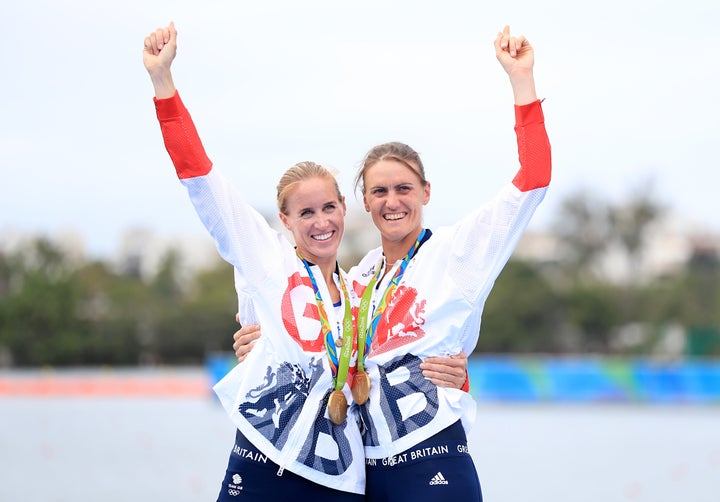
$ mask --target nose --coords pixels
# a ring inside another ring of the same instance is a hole
[[[315,226],[321,229],[324,229],[330,226],[331,220],[331,216],[322,212],[318,213],[315,219]]]
[[[391,190],[391,192],[390,190],[385,198],[385,203],[388,208],[394,208],[398,205],[399,198],[395,192]]]

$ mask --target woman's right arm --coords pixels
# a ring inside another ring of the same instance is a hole
[[[158,29],[148,35],[144,40],[143,62],[150,77],[155,93],[154,101],[166,148],[175,166],[178,177],[182,180],[205,175],[211,170],[212,164],[205,151],[189,112],[181,100],[174,83],[171,68],[177,52],[177,32],[172,21],[167,27]]]
[[[177,35],[174,25],[170,23],[167,27],[158,29],[147,36],[144,42],[143,62],[150,76],[155,92],[154,102],[165,145],[175,167],[178,177],[187,189],[192,203],[202,222],[215,241],[219,254],[240,272],[236,276],[237,285],[243,289],[260,286],[270,271],[276,268],[283,255],[277,233],[271,229],[263,217],[246,203],[237,190],[213,169],[213,165],[206,153],[189,112],[184,105],[174,85],[171,66],[176,55]]]

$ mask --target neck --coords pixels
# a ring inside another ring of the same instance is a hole
[[[333,275],[335,271],[335,263],[333,262],[332,264],[318,265],[321,271],[323,277],[325,281],[328,286],[334,284]]]
[[[321,272],[330,293],[332,301],[334,304],[341,301],[340,292],[334,280],[333,275],[336,269],[335,263],[333,262],[332,266],[321,266]]]
[[[335,260],[325,260],[320,263],[313,263],[318,266],[321,272],[322,277],[330,293],[333,303],[340,301],[340,293],[333,278],[337,264]],[[319,278],[315,279],[319,281]]]
[[[320,258],[304,252],[305,251],[298,246],[297,251],[300,257],[310,263],[316,266],[320,269],[321,275],[331,294],[333,301],[336,302],[339,300],[339,293],[334,281],[333,278],[337,265],[337,257]],[[319,283],[320,278],[313,274]]]
[[[422,231],[422,228],[418,228],[417,230],[408,234],[400,240],[396,241],[392,241],[382,238],[382,245],[387,264],[390,266],[399,260],[405,257],[416,241]]]
[[[299,249],[299,255],[310,264],[317,266],[320,270],[322,276],[325,281],[328,285],[332,282],[332,276],[335,271],[337,262],[336,263],[336,259],[319,259],[315,256],[307,256]],[[316,275],[316,279],[320,279]]]

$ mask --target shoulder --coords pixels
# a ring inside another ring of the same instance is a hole
[[[359,263],[351,268],[348,273],[349,279],[362,283],[367,283],[374,273],[376,268],[382,257],[382,247],[378,247],[372,250],[371,250],[361,259]]]

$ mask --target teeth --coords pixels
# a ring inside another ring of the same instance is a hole
[[[329,233],[313,236],[313,239],[320,241],[324,241],[330,238],[333,234],[334,233],[330,232]]]
[[[400,213],[398,214],[389,214],[384,216],[385,219],[388,220],[397,220],[403,218],[405,215],[405,213]]]

